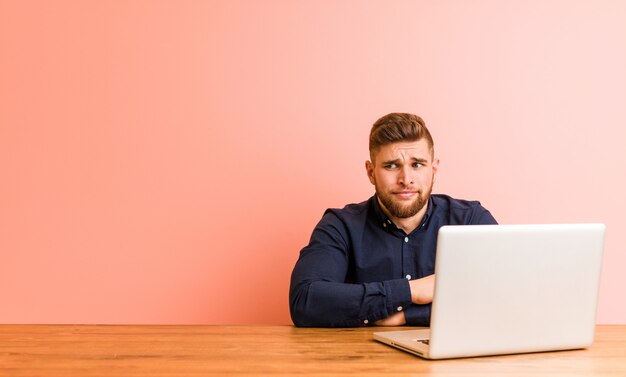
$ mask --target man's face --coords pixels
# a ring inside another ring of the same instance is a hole
[[[373,161],[366,161],[367,173],[371,183],[375,186],[377,195],[382,205],[391,216],[402,219],[424,214],[426,210],[429,197],[430,197],[439,161],[433,158],[425,138],[412,142],[400,142],[382,146],[372,157]]]

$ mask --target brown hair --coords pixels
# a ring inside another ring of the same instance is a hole
[[[369,139],[369,145],[370,157],[373,162],[373,156],[378,149],[382,146],[403,141],[417,141],[425,138],[432,155],[434,155],[434,142],[422,118],[416,115],[407,113],[390,113],[377,120],[372,126]]]

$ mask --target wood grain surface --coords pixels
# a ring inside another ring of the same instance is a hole
[[[375,327],[340,329],[297,328],[289,326],[269,326],[127,325],[0,325],[0,377],[37,376],[191,376],[310,375],[324,376],[345,375],[374,376],[626,376],[626,325],[601,325],[597,327],[596,340],[591,348],[580,350],[435,361],[428,361],[376,342],[372,338],[372,332],[386,330]]]

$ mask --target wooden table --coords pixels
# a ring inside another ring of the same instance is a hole
[[[590,349],[569,351],[437,361],[428,361],[373,341],[371,333],[385,329],[373,327],[350,329],[305,329],[288,326],[164,326],[143,325],[123,326],[79,325],[0,325],[0,377],[37,376],[165,376],[284,375],[427,376],[626,376],[626,325],[612,325],[598,326],[594,345]]]

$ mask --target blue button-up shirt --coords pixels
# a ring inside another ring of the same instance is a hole
[[[348,327],[370,324],[403,310],[408,325],[428,326],[430,321],[430,305],[417,305],[412,303],[408,281],[434,274],[437,232],[442,225],[479,224],[496,224],[494,217],[476,201],[458,200],[445,195],[432,195],[429,200],[428,208],[421,225],[409,234],[398,228],[383,212],[375,195],[363,203],[348,205],[342,209],[328,209],[314,230],[309,243],[302,251],[292,273],[290,291],[290,310],[292,320],[296,326],[325,327]]]

